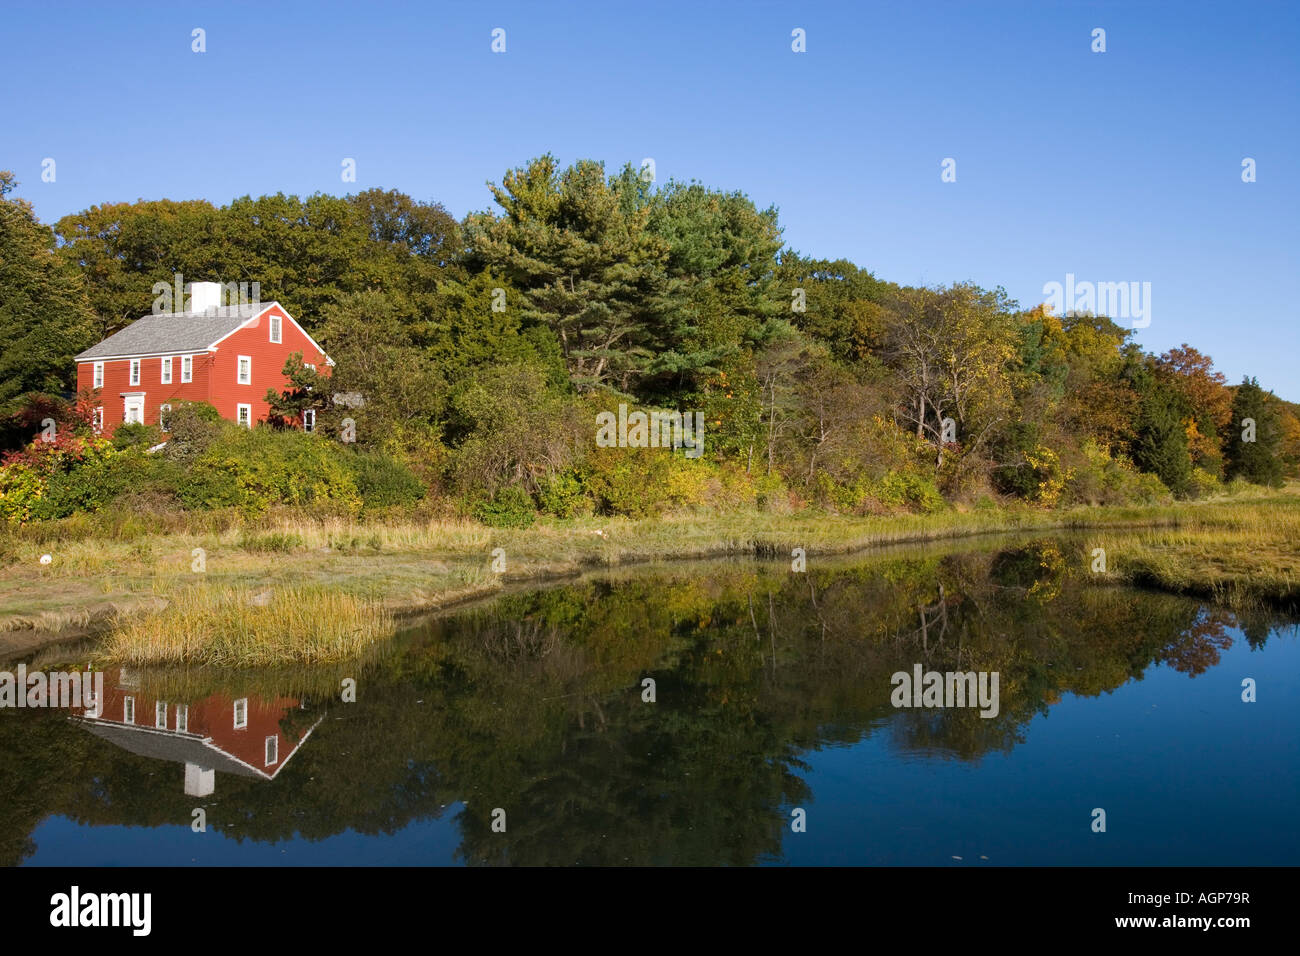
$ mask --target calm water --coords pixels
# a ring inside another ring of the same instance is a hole
[[[108,672],[106,700],[97,720],[64,711],[0,710],[0,862],[7,864],[859,864],[980,866],[1034,864],[1295,864],[1300,856],[1294,813],[1300,791],[1300,656],[1294,623],[1265,614],[1243,617],[1180,597],[1087,585],[1087,541],[1054,540],[905,549],[791,571],[785,563],[724,562],[643,569],[510,596],[405,633],[373,661],[322,671],[257,674]],[[896,708],[891,677],[915,668],[999,674],[998,716],[968,707]],[[345,677],[356,679],[356,702],[340,700]],[[1106,832],[1092,832],[1094,807],[1106,811]],[[1245,678],[1256,681],[1256,703],[1241,700]],[[206,814],[206,833],[192,831],[196,809]],[[505,833],[493,829],[496,809],[504,810]]]

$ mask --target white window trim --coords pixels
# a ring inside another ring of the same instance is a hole
[[[104,423],[104,411],[103,406],[97,406],[94,410],[92,424],[93,428],[97,431],[102,431]]]
[[[237,358],[237,384],[244,385],[251,385],[252,371],[252,361],[251,356],[239,355]],[[248,364],[248,374],[246,379],[242,374],[243,364],[246,360]]]
[[[171,403],[164,403],[159,406],[158,421],[158,426],[161,430],[166,431],[165,424],[165,414],[170,412],[172,409]]]
[[[233,723],[234,729],[246,729],[247,725],[247,712],[248,698],[241,698],[233,702]],[[243,719],[241,720],[241,710]]]
[[[140,384],[142,359],[130,359],[129,384],[132,386],[139,386]]]
[[[303,431],[309,433],[314,432],[315,426],[316,413],[315,409],[305,409],[302,414],[303,422]]]
[[[269,326],[269,342],[276,344],[282,344],[282,321],[279,315],[273,314],[269,316],[268,328]]]
[[[161,384],[172,384],[173,376],[173,356],[165,356],[160,359],[160,378]]]
[[[278,736],[272,735],[265,738],[264,750],[265,756],[265,766],[270,766],[278,762]]]
[[[237,406],[236,423],[240,425],[240,410],[244,409],[248,409],[248,423],[242,427],[252,428],[253,422],[251,413],[252,407],[250,403],[239,403]]]
[[[188,705],[184,704],[178,704],[176,709],[175,728],[177,732],[188,733]]]
[[[155,729],[167,730],[167,703],[164,701],[156,701],[155,706]]]
[[[181,369],[181,383],[188,383],[192,381],[193,375],[193,355],[183,355]]]
[[[93,388],[102,388],[104,383],[104,362],[95,362],[93,365]]]
[[[133,696],[125,696],[123,699],[123,721],[127,723],[135,724],[135,700]]]

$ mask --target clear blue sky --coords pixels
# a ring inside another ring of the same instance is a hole
[[[1292,2],[944,3],[657,2],[653,3],[120,3],[27,4],[4,11],[5,116],[0,121],[0,167],[12,167],[44,221],[107,201],[202,198],[221,204],[242,194],[348,192],[379,185],[443,203],[456,216],[491,205],[485,182],[547,150],[566,163],[586,156],[618,165],[654,158],[659,180],[693,178],[779,207],[787,243],[804,254],[848,258],[888,281],[935,284],[964,280],[1005,288],[1025,306],[1042,300],[1043,285],[1071,274],[1088,282],[1151,282],[1151,324],[1137,334],[1144,347],[1157,352],[1186,341],[1211,354],[1233,383],[1247,372],[1284,397],[1300,401],[1300,321],[1288,290],[1300,276],[1300,4]],[[339,180],[344,157],[357,160],[356,185]],[[791,29],[806,29],[807,53],[791,52]],[[1258,182],[1241,182],[1242,158],[1256,159]],[[494,27],[506,29],[506,54],[489,51]],[[206,29],[207,53],[190,52],[194,27]],[[940,162],[956,159],[957,182],[940,182]],[[40,181],[45,156],[57,161],[56,183]],[[1106,53],[1090,51],[1095,27],[1106,29]]]

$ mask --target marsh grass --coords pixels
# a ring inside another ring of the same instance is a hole
[[[356,658],[395,631],[392,615],[378,599],[362,597],[332,588],[309,585],[274,589],[265,605],[253,603],[261,593],[249,588],[198,587],[181,590],[165,608],[152,610],[122,623],[110,633],[102,648],[105,659],[132,664],[173,664],[188,663],[235,667],[327,663]]]
[[[1187,514],[1173,527],[1149,529],[1121,537],[1107,554],[1115,576],[1125,582],[1204,597],[1237,609],[1264,604],[1292,611],[1300,610],[1300,498],[1289,496],[1251,507],[1222,508]]]
[[[879,547],[1011,532],[1086,531],[1110,550],[1110,572],[1095,581],[1155,586],[1240,605],[1254,600],[1291,607],[1297,604],[1300,486],[1280,491],[1253,490],[1230,498],[1165,505],[1093,507],[1054,511],[1020,507],[861,518],[819,514],[779,515],[759,512],[709,515],[681,514],[641,520],[593,518],[539,521],[527,529],[494,529],[464,518],[361,522],[347,517],[278,513],[244,526],[210,515],[187,531],[160,524],[160,533],[117,539],[82,535],[89,525],[69,519],[69,533],[61,539],[49,528],[11,532],[4,543],[14,560],[0,571],[0,635],[23,629],[58,635],[63,629],[102,633],[112,624],[111,647],[126,660],[244,664],[339,659],[372,641],[399,614],[432,611],[490,595],[504,583],[521,584],[645,562],[671,562],[709,557],[752,556],[789,560],[793,548],[803,548],[809,559],[851,554]],[[233,597],[271,588],[282,598],[269,608],[246,607]],[[507,553],[505,574],[490,571],[491,551],[499,547]],[[194,548],[206,550],[207,573],[190,573]],[[374,607],[390,615],[382,621],[367,611]],[[54,563],[40,566],[39,555],[49,552]]]

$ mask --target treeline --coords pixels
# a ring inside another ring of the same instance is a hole
[[[1109,317],[1021,308],[1000,289],[898,287],[845,260],[812,260],[784,246],[776,209],[758,209],[744,194],[673,181],[656,187],[628,165],[613,175],[591,160],[562,169],[549,154],[509,172],[491,188],[493,208],[458,221],[439,205],[381,189],[344,197],[245,196],[226,205],[168,200],[97,206],[45,226],[12,192],[12,175],[0,179],[0,411],[6,448],[30,444],[43,415],[67,422],[71,433],[57,455],[31,447],[11,456],[0,477],[10,516],[34,514],[12,504],[22,483],[28,505],[90,457],[142,448],[161,434],[93,437],[73,395],[76,353],[150,311],[156,281],[260,282],[262,300],[280,300],[337,362],[328,388],[300,367],[275,410],[316,409],[317,435],[234,439],[196,412],[171,436],[197,464],[144,483],[181,508],[314,502],[318,494],[276,490],[305,487],[277,441],[302,443],[355,476],[361,456],[386,489],[375,501],[467,511],[499,523],[526,522],[536,513],[637,515],[679,507],[817,509],[857,514],[1017,499],[1046,506],[1208,495],[1234,479],[1273,485],[1300,472],[1300,410],[1248,380],[1230,386],[1207,357],[1188,344],[1160,355],[1145,354]],[[636,409],[700,410],[705,422],[703,458],[649,448],[598,448],[594,416],[622,403]],[[197,493],[193,483],[217,471],[239,492],[234,499]],[[100,497],[36,509],[45,516],[104,504]],[[364,404],[333,406],[332,395],[364,395]],[[355,443],[339,443],[345,417],[355,422]],[[362,508],[366,497],[355,480],[346,506]],[[130,468],[155,469],[141,449]]]

